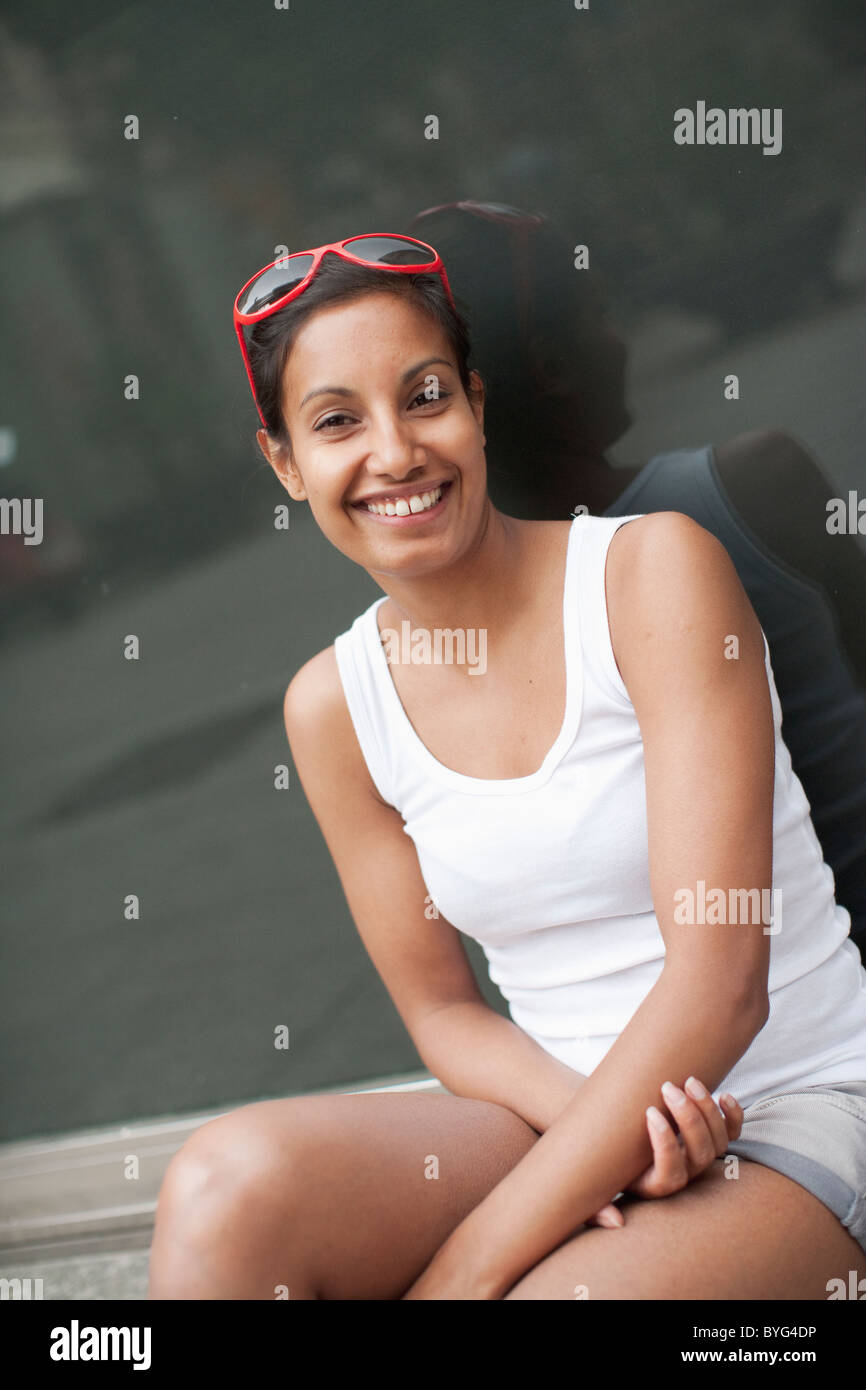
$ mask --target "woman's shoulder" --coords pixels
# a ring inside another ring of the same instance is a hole
[[[323,699],[327,703],[332,702],[340,687],[335,647],[334,642],[307,660],[292,677],[287,687],[285,701],[290,706],[303,712],[318,705]]]
[[[747,633],[757,655],[764,652],[759,623],[727,550],[712,533],[684,513],[668,511],[640,515],[619,527],[611,538],[606,565],[605,584],[609,626],[617,664],[622,674],[637,662],[643,665],[650,659],[650,648],[665,662],[676,651],[714,650],[721,634]]]
[[[332,824],[366,813],[371,796],[379,805],[387,804],[377,789],[361,748],[346,698],[337,660],[335,645],[331,644],[304,663],[288,683],[283,704],[285,728],[295,766],[315,815],[322,825],[324,816]]]
[[[304,663],[288,683],[283,702],[283,713],[287,736],[297,761],[296,745],[307,750],[337,747],[344,751],[351,747],[352,727],[337,663],[335,647],[332,643]]]
[[[675,570],[679,579],[689,579],[707,566],[729,568],[735,574],[733,564],[725,547],[713,533],[685,513],[668,510],[637,515],[626,520],[619,517],[596,519],[615,527],[610,540],[606,570],[607,583],[626,582],[641,583]]]

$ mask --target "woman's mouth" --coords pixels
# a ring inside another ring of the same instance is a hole
[[[354,504],[356,508],[378,522],[393,525],[416,524],[439,513],[443,508],[451,485],[450,481],[428,490],[422,490],[415,494],[396,496],[392,498],[384,497],[371,502],[362,501]]]

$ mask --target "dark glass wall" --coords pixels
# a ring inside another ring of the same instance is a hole
[[[284,9],[246,2],[52,5],[42,0],[0,9],[0,337],[0,489],[5,499],[43,499],[42,543],[0,535],[2,818],[4,1137],[20,1137],[351,1082],[418,1066],[418,1057],[353,928],[338,881],[291,764],[280,708],[288,678],[380,592],[326,543],[300,503],[292,505],[289,531],[274,529],[274,508],[286,498],[253,443],[257,424],[230,321],[234,292],[284,244],[295,250],[366,230],[405,229],[420,210],[455,199],[490,199],[542,212],[591,253],[593,271],[628,346],[629,427],[610,443],[610,462],[634,467],[658,452],[774,427],[803,440],[839,491],[863,485],[864,178],[862,160],[864,42],[859,5],[834,1],[670,0],[663,5],[440,0],[415,12],[389,0],[294,0]],[[782,110],[782,149],[685,147],[674,142],[674,111],[698,104]],[[719,383],[728,370],[741,374],[740,400],[726,400]],[[273,1047],[278,1026],[290,1029],[289,1050]],[[491,426],[509,407],[492,392]],[[289,789],[274,786],[279,765],[290,766]]]

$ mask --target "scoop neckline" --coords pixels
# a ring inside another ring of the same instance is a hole
[[[522,793],[539,787],[549,779],[576,737],[581,715],[583,690],[583,672],[580,657],[580,626],[576,580],[577,564],[576,551],[583,532],[578,523],[584,521],[588,514],[580,514],[572,520],[568,536],[561,612],[565,662],[565,709],[558,734],[539,767],[532,773],[516,778],[481,778],[462,773],[448,767],[433,755],[414,728],[401,702],[382,643],[377,618],[379,608],[386,602],[388,595],[384,595],[368,609],[368,633],[374,673],[393,721],[400,727],[403,737],[430,777],[454,789],[469,793],[490,795]]]

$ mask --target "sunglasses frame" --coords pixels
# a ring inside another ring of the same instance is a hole
[[[330,252],[351,263],[378,270],[407,274],[434,273],[439,275],[452,308],[458,312],[442,259],[433,246],[405,233],[365,233],[302,251],[285,254],[260,269],[245,283],[234,298],[233,319],[248,380],[259,417],[266,432],[268,428],[257,399],[243,328],[257,323],[275,313],[302,294],[316,276],[325,253]],[[294,256],[310,256],[314,257],[309,269],[298,283],[272,303],[251,313],[242,313],[237,304],[253,284],[270,269],[287,264]],[[433,258],[420,264],[392,265],[363,259],[346,248],[360,240],[393,238],[402,242],[411,242],[431,253]]]

